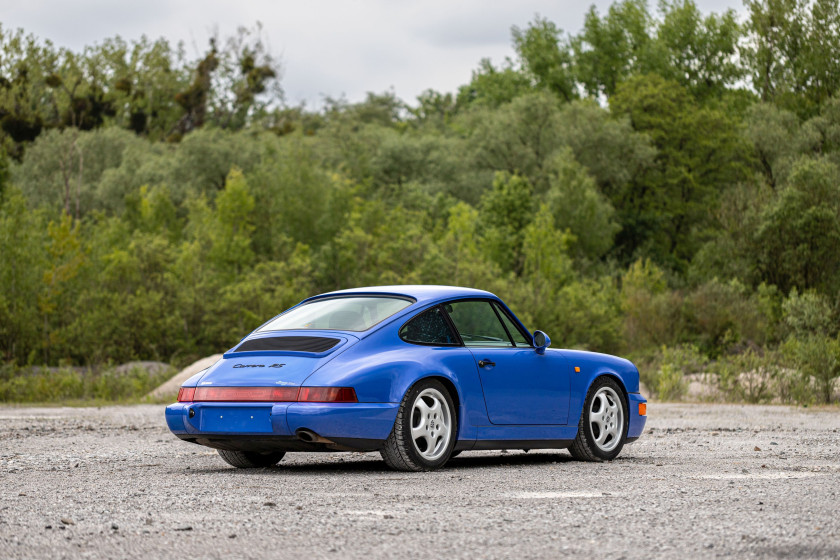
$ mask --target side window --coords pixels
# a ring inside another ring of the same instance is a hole
[[[530,346],[531,344],[520,331],[513,321],[500,306],[494,303],[494,306],[498,312],[509,333],[517,347],[522,346]]]
[[[513,345],[497,315],[491,306],[490,302],[484,301],[461,301],[447,304],[446,309],[449,314],[465,345],[469,347],[512,347]]]
[[[436,345],[458,345],[457,339],[450,327],[439,307],[435,307],[418,315],[405,324],[399,331],[399,336],[405,341],[410,343]]]

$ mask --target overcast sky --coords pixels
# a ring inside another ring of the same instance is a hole
[[[125,2],[118,0],[0,0],[0,23],[5,29],[22,28],[38,37],[75,50],[119,34],[126,40],[164,37],[174,43],[184,41],[190,59],[205,53],[208,39],[217,29],[222,38],[233,34],[238,26],[250,26],[262,21],[265,38],[283,66],[282,84],[289,104],[304,102],[311,110],[320,107],[324,96],[343,97],[352,102],[362,100],[367,92],[393,91],[402,99],[410,103],[427,88],[450,93],[469,80],[480,59],[487,57],[497,64],[513,54],[510,31],[512,26],[524,27],[538,14],[551,20],[566,32],[576,33],[581,29],[585,12],[593,3],[602,15],[612,2],[605,0],[585,1],[557,0],[241,0],[145,0]],[[695,0],[703,12],[720,12],[730,7],[743,13],[741,0]]]

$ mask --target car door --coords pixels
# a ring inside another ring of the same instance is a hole
[[[497,303],[486,300],[461,300],[447,303],[445,309],[465,345],[471,352],[478,368],[490,423],[502,425],[566,425],[568,417],[570,380],[568,367],[563,357],[552,352],[539,355],[532,346],[529,338]]]

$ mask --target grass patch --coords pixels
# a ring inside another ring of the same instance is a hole
[[[0,403],[19,403],[48,405],[57,404],[69,406],[88,406],[102,404],[152,402],[158,401],[146,398],[149,392],[170,378],[177,372],[172,368],[160,368],[152,372],[142,367],[136,367],[121,371],[113,367],[100,370],[73,368],[19,368],[11,366],[3,366],[0,370]]]

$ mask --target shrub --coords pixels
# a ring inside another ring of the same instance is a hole
[[[751,403],[769,402],[777,394],[774,390],[777,386],[783,371],[778,362],[778,356],[770,353],[762,354],[750,348],[740,354],[723,358],[718,361],[714,369],[718,376],[718,385],[728,400],[741,401]]]
[[[671,348],[663,346],[651,367],[640,369],[642,381],[655,395],[659,400],[681,400],[685,395],[688,388],[688,383],[685,376],[689,374],[701,372],[709,361],[695,345],[682,345]]]
[[[124,373],[114,369],[99,372],[77,368],[56,368],[20,369],[5,365],[0,371],[0,402],[11,403],[57,403],[69,401],[123,401],[140,399],[153,389],[171,377],[174,372],[171,368],[161,368],[152,373],[140,367],[135,367]]]
[[[819,403],[830,403],[833,396],[834,380],[840,376],[840,340],[834,339],[824,335],[814,334],[810,335],[790,336],[781,349],[792,365],[799,371],[803,387],[813,386],[813,395]],[[800,395],[797,400],[801,400],[803,396],[800,389]]]

